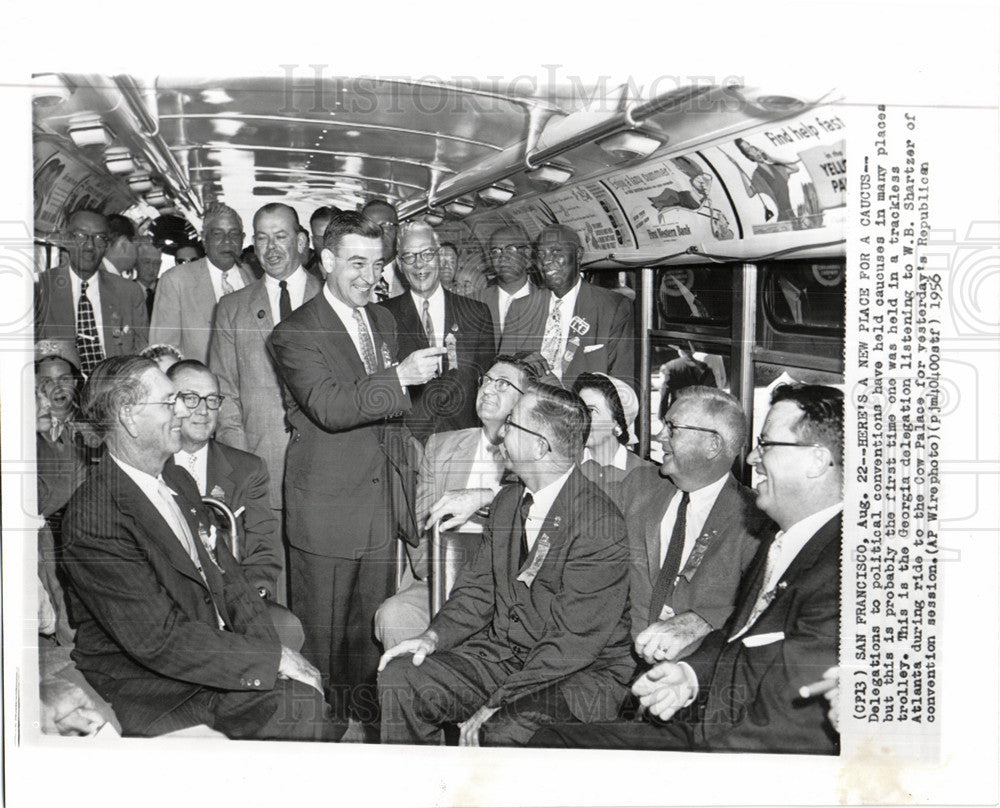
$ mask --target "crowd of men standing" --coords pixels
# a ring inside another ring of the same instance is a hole
[[[469,298],[442,284],[443,247],[435,230],[422,222],[400,223],[390,203],[374,199],[357,212],[318,208],[305,230],[292,207],[273,202],[255,212],[250,236],[259,277],[245,259],[243,222],[236,211],[218,203],[205,211],[202,255],[155,276],[128,280],[105,261],[115,236],[104,215],[73,211],[63,234],[66,263],[42,273],[36,287],[36,376],[55,368],[85,382],[77,406],[56,417],[50,401],[37,440],[56,458],[74,453],[73,432],[54,438],[53,418],[90,425],[92,463],[50,508],[59,574],[40,577],[64,584],[75,666],[114,712],[123,734],[158,735],[202,725],[232,737],[433,743],[443,725],[458,724],[460,743],[718,748],[834,752],[838,738],[821,701],[797,693],[836,665],[839,576],[842,396],[830,387],[796,386],[779,391],[750,460],[764,480],[755,494],[731,475],[747,439],[747,418],[732,395],[706,386],[681,391],[666,414],[661,468],[627,452],[635,412],[632,304],[628,297],[583,281],[579,235],[561,224],[545,228],[533,243],[518,225],[502,225],[489,236],[489,284]],[[436,523],[476,535],[476,543],[441,611],[429,611],[428,538]],[[219,500],[233,514],[236,545],[202,499]],[[398,547],[409,550],[405,575],[397,581]]]

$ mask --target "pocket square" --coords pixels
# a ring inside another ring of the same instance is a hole
[[[760,647],[785,640],[785,633],[781,631],[756,635],[746,636],[742,638],[744,646],[750,648]]]
[[[603,343],[601,344],[596,344],[582,347],[585,354],[601,349],[605,347]]]

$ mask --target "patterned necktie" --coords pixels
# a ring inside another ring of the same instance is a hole
[[[563,299],[557,298],[548,319],[540,351],[555,375],[561,376],[561,370],[558,359],[561,340],[561,316],[560,307]]]
[[[519,506],[520,543],[518,567],[523,566],[527,559],[529,552],[527,541],[526,528],[526,523],[530,509],[533,504],[533,496],[526,491]]]
[[[650,604],[649,618],[651,623],[659,621],[662,610],[672,596],[675,584],[680,568],[680,563],[686,536],[686,513],[690,498],[689,493],[685,491],[682,495],[667,551],[663,564],[653,589]]]
[[[292,313],[292,307],[289,292],[287,286],[287,281],[283,280],[279,282],[280,291],[279,298],[279,316],[281,322],[285,321]]]
[[[199,491],[203,491],[204,487],[200,478],[197,472],[197,457],[193,454],[188,454],[188,471],[197,484]]]
[[[757,619],[775,598],[777,587],[770,584],[773,575],[782,551],[782,534],[775,537],[769,548],[761,587],[751,612],[745,624],[730,638],[730,642],[739,638],[751,628]]]
[[[229,280],[229,273],[231,270],[222,271],[221,286],[223,295],[231,293],[235,290]]]
[[[424,298],[422,310],[422,322],[424,331],[427,338],[429,347],[436,347],[435,333],[429,307],[429,300]]]
[[[361,358],[365,366],[366,373],[370,375],[376,372],[378,366],[375,353],[374,345],[360,308],[355,308],[354,315],[358,329]]]
[[[374,287],[374,293],[377,302],[383,302],[389,298],[389,285],[387,281],[384,277],[380,276]]]
[[[77,326],[76,343],[81,362],[81,369],[84,375],[89,376],[96,365],[102,361],[104,357],[98,334],[93,306],[86,293],[88,286],[88,281],[81,281],[81,288],[77,311]]]

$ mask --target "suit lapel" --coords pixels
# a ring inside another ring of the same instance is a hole
[[[68,264],[64,264],[50,271],[54,273],[47,287],[49,298],[45,303],[50,309],[47,316],[48,322],[52,324],[69,324],[69,329],[75,337],[76,309],[77,302],[73,297],[72,286],[69,274],[71,270]]]
[[[398,306],[398,311],[401,315],[398,324],[399,331],[403,334],[409,335],[410,339],[420,348],[430,347],[421,320],[411,294],[407,293],[400,296],[401,302]]]
[[[306,283],[304,293],[303,304],[309,301],[319,293],[323,285],[321,280],[311,273],[307,273]]]
[[[740,504],[735,494],[736,480],[730,473],[724,485],[720,490],[702,529],[680,574],[690,583],[701,562],[708,550],[716,541],[717,537],[733,525],[736,514],[733,507]]]
[[[104,351],[106,356],[112,356],[111,346],[116,344],[120,337],[122,317],[117,298],[112,288],[109,275],[105,269],[99,269],[97,274],[101,300],[102,324]]]
[[[341,320],[324,297],[316,295],[308,304],[315,322],[314,327],[317,335],[323,334],[323,338],[317,340],[317,344],[327,357],[335,364],[345,368],[355,379],[366,376],[366,369],[355,345]],[[366,307],[370,322],[374,332],[376,327],[373,317]]]
[[[221,488],[226,496],[220,498],[228,505],[233,504],[236,484],[233,474],[234,470],[228,459],[219,447],[215,440],[210,440],[208,444],[208,454],[206,468],[206,489],[211,496],[216,487]]]
[[[265,340],[274,327],[270,305],[267,295],[264,279],[253,282],[249,304],[252,320]]]
[[[444,472],[445,478],[443,491],[463,488],[467,483],[469,476],[469,458],[474,457],[477,447],[481,430],[477,428],[468,431],[459,438],[450,454]]]
[[[656,582],[661,568],[661,548],[660,544],[661,524],[671,500],[678,489],[666,478],[662,478],[662,485],[656,488],[650,503],[650,517],[646,521],[646,542],[650,580]]]

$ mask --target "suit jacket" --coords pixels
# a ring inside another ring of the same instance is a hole
[[[597,484],[612,500],[623,511],[622,499],[624,482],[631,473],[637,469],[644,468],[658,470],[658,466],[654,463],[643,458],[631,451],[626,452],[626,468],[622,470],[614,465],[603,466],[591,457],[580,463],[581,472],[589,479]]]
[[[553,503],[540,535],[523,566],[518,567],[520,527],[518,510],[524,487],[519,484],[505,486],[495,498],[479,550],[460,573],[449,599],[429,625],[439,636],[438,648],[498,661],[515,659],[522,664],[491,694],[486,706],[498,707],[551,685],[558,685],[575,717],[588,722],[615,718],[634,666],[630,656],[627,544],[623,519],[614,504],[575,468]],[[531,568],[538,556],[543,560],[530,584],[516,578]],[[545,554],[543,535],[549,538],[549,550]]]
[[[826,704],[823,699],[800,700],[797,689],[821,678],[824,671],[838,662],[842,520],[839,514],[820,528],[801,550],[778,583],[774,599],[742,638],[729,642],[729,638],[747,621],[762,585],[770,540],[764,541],[741,584],[735,611],[724,627],[709,634],[696,652],[684,660],[695,670],[700,686],[698,705],[686,720],[692,721],[696,745],[703,749],[740,751],[837,754],[840,740],[825,720]]]
[[[481,426],[466,429],[434,434],[429,437],[424,452],[417,479],[416,512],[418,524],[423,524],[430,512],[432,504],[447,491],[465,488],[482,430]]]
[[[272,508],[281,509],[285,456],[289,435],[280,383],[266,341],[274,327],[264,279],[262,278],[220,300],[217,306],[209,354],[209,366],[218,377],[221,393],[225,398],[220,409],[216,437],[221,442],[256,455],[265,461],[270,481],[270,502]],[[313,275],[307,275],[304,300],[312,299],[321,289],[321,284]]]
[[[208,352],[217,301],[211,279],[207,257],[174,267],[161,276],[158,281],[150,327],[150,339],[153,344],[165,343],[176,346],[186,359],[195,359],[204,363],[208,363]],[[235,265],[247,286],[255,280],[251,272],[239,265]]]
[[[207,575],[207,585],[167,523],[138,486],[108,456],[77,491],[68,505],[64,522],[63,566],[67,577],[70,615],[77,632],[73,660],[99,694],[110,702],[126,733],[137,734],[205,687],[229,691],[266,691],[274,686],[282,650],[262,600],[247,581],[224,541],[217,541],[213,560],[197,538],[199,526],[211,525],[211,517],[202,506],[192,478],[174,467],[164,470],[164,478],[176,493],[198,547],[200,562]],[[216,608],[229,630],[219,629]]]
[[[632,304],[621,294],[582,281],[572,315],[581,318],[589,327],[581,337],[581,343],[563,374],[562,381],[568,387],[582,372],[605,372],[631,384],[635,378],[635,358]],[[511,354],[521,351],[538,352],[542,346],[552,292],[548,290],[541,293],[513,301],[509,309],[500,346],[500,353]]]
[[[222,500],[233,512],[243,508],[244,512],[237,520],[237,535],[240,564],[247,579],[255,591],[264,588],[273,599],[277,594],[278,576],[284,568],[284,551],[279,529],[279,521],[269,501],[269,478],[268,471],[262,459],[250,453],[238,450],[214,440],[208,440],[206,475],[206,495]],[[219,519],[220,527],[228,530],[229,526]],[[171,458],[166,464],[174,465]]]
[[[493,322],[494,340],[494,345],[498,354],[502,336],[502,330],[499,307],[499,286],[491,285],[479,292],[475,299],[487,305]],[[538,294],[543,292],[528,280],[528,297]],[[511,309],[508,306],[508,317]]]
[[[148,320],[144,292],[138,283],[123,278],[100,268],[96,274],[101,301],[102,339],[105,357],[136,354],[147,346],[148,332]],[[42,273],[35,286],[35,339],[75,339],[76,333],[75,315],[77,302],[73,299],[68,264],[63,264]]]
[[[687,561],[682,569],[668,605],[678,614],[692,610],[716,629],[722,626],[733,611],[741,578],[753,559],[763,534],[773,535],[774,525],[755,505],[755,494],[730,474],[721,490]],[[631,578],[632,630],[635,636],[649,625],[650,599],[662,565],[660,558],[660,524],[677,489],[669,479],[660,475],[657,467],[642,469],[628,476],[623,484],[621,505],[626,521],[630,547]]]
[[[403,419],[416,438],[423,443],[430,434],[472,427],[479,423],[474,409],[479,376],[488,370],[494,357],[493,326],[486,304],[444,291],[445,304],[444,334],[456,337],[457,368],[448,368],[447,356],[442,357],[444,373],[426,384],[408,388],[414,406]],[[392,314],[397,324],[399,357],[404,357],[416,350],[429,346],[420,317],[411,295],[407,293],[379,304]]]
[[[406,516],[410,511],[402,496],[401,468],[400,447],[406,440],[389,420],[411,407],[410,397],[400,385],[394,366],[397,357],[395,324],[391,315],[376,304],[366,306],[380,368],[369,376],[345,326],[322,294],[318,294],[274,328],[268,342],[279,376],[287,391],[288,420],[292,431],[285,459],[285,531],[290,545],[326,557],[351,558],[360,552],[380,547],[391,553],[400,530],[410,531]],[[415,536],[407,532],[407,540],[415,542]]]

